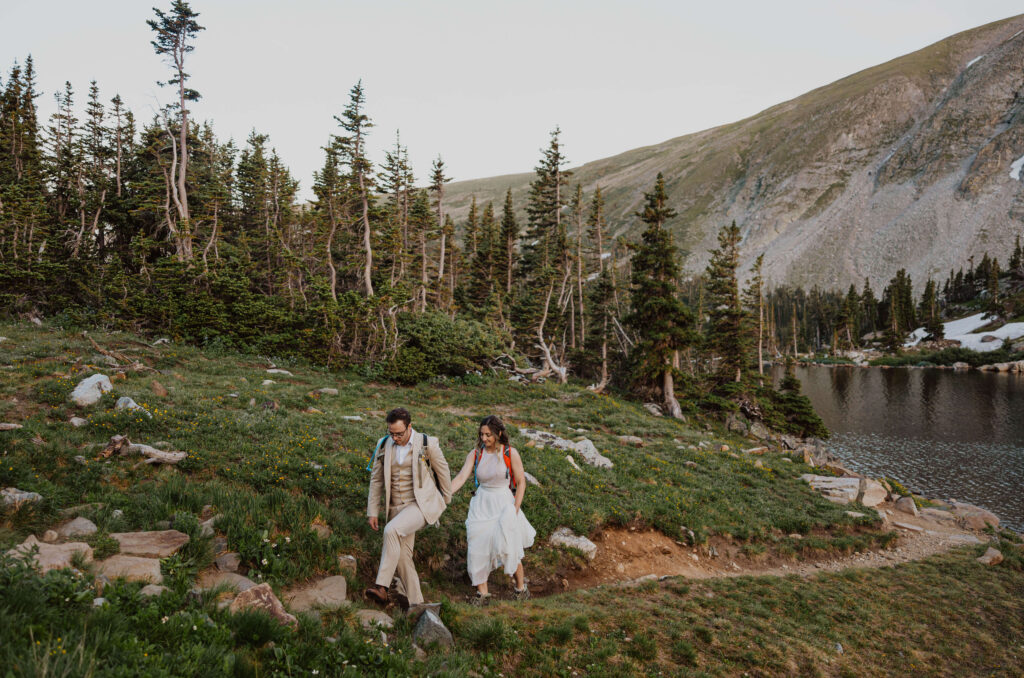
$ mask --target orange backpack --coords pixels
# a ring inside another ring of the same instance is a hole
[[[502,452],[502,456],[506,466],[506,477],[509,481],[509,489],[515,494],[517,485],[512,471],[511,454],[511,446],[504,446]],[[479,481],[477,477],[477,468],[482,456],[483,452],[482,448],[477,447],[474,451],[474,480],[477,488],[479,485]]]

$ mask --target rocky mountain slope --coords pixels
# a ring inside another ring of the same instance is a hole
[[[886,280],[904,266],[918,285],[928,276],[943,276],[973,255],[1002,251],[1024,227],[1024,181],[1018,160],[1024,152],[1024,14],[951,36],[926,48],[853,75],[766,110],[750,118],[573,168],[574,177],[589,195],[598,185],[606,192],[608,219],[615,235],[636,236],[641,226],[633,215],[659,171],[665,175],[671,203],[679,214],[670,224],[679,245],[688,252],[685,267],[689,272],[703,269],[719,228],[733,220],[742,228],[745,265],[764,252],[766,273],[771,281],[832,286]],[[492,199],[498,209],[508,187],[522,209],[532,172],[454,183],[447,192],[452,215],[464,219],[472,195],[482,204]]]

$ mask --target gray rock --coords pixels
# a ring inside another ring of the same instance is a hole
[[[282,624],[295,628],[299,625],[297,619],[286,611],[283,605],[274,594],[269,584],[263,583],[241,592],[234,600],[229,607],[229,611],[234,614],[242,610],[260,610],[265,612]]]
[[[417,645],[426,646],[433,644],[453,648],[454,640],[451,633],[446,627],[438,615],[428,609],[421,616],[414,629],[413,640]]]
[[[613,464],[609,459],[600,454],[593,442],[586,438],[576,442],[567,440],[559,437],[550,432],[530,429],[519,429],[520,435],[535,443],[543,446],[577,453],[590,465],[602,468],[612,468]]]
[[[337,418],[341,420],[346,421],[363,421],[362,415],[344,415]]]
[[[332,531],[330,527],[321,523],[312,523],[309,528],[315,533],[322,539],[326,539],[332,535]]]
[[[0,492],[5,506],[18,505],[25,503],[33,503],[41,501],[43,496],[35,492],[24,491],[14,487],[7,487]]]
[[[161,572],[159,559],[119,554],[100,562],[97,571],[111,579],[123,578],[129,581],[145,581],[155,584],[161,584],[163,580]]]
[[[314,392],[324,395],[329,395],[336,396],[339,392],[337,388],[323,387]]]
[[[771,438],[771,433],[767,427],[762,423],[758,421],[755,421],[750,424],[749,433],[759,440],[766,440]]]
[[[636,436],[628,435],[619,435],[618,438],[619,442],[626,445],[643,446],[644,440]]]
[[[912,497],[908,496],[903,496],[895,502],[895,509],[904,513],[916,516],[920,515],[918,509]]]
[[[983,555],[976,559],[979,563],[989,566],[994,566],[1000,564],[1004,558],[1000,551],[990,546]]]
[[[223,536],[215,536],[213,542],[213,548],[215,554],[220,554],[227,551],[228,545],[227,538]]]
[[[540,483],[534,476],[529,473],[524,471],[524,476],[528,484],[538,487],[541,487]]]
[[[872,507],[882,503],[886,500],[888,493],[880,483],[874,480],[861,477],[857,501],[865,506]]]
[[[970,370],[970,364],[965,362],[955,362],[952,366],[953,369],[957,371]]]
[[[683,462],[684,466],[691,468],[695,468],[698,467],[698,463],[694,461],[690,460],[686,460],[688,461]]]
[[[798,438],[794,436],[785,434],[779,436],[779,439],[785,447],[791,450],[795,450],[802,445],[802,441]]]
[[[39,550],[31,559],[42,573],[54,569],[61,569],[71,567],[76,553],[80,553],[84,562],[91,562],[93,558],[92,548],[87,544],[80,542],[71,542],[63,544],[50,544],[40,542],[31,534],[23,543],[7,551],[8,555],[19,559],[28,557],[33,548]]]
[[[113,389],[112,384],[107,376],[99,373],[96,373],[80,381],[70,395],[70,399],[77,405],[81,407],[86,407],[94,404],[99,401],[104,393]]]
[[[297,612],[302,612],[314,609],[335,609],[347,603],[347,583],[344,576],[337,575],[325,578],[310,586],[299,589],[294,589],[284,595],[285,601],[290,609]]]
[[[342,573],[348,573],[355,576],[357,572],[357,559],[352,555],[344,554],[346,555],[339,555],[337,561],[340,569]]]
[[[98,528],[93,522],[83,517],[78,517],[57,529],[58,535],[65,538],[90,535],[96,533]]]
[[[566,459],[569,463],[577,472],[581,472],[581,468],[578,465],[575,460],[571,455],[566,455]]]
[[[393,619],[383,611],[370,609],[362,609],[356,611],[355,616],[365,630],[372,630],[376,626],[388,629],[392,628],[394,623]]]
[[[910,531],[915,532],[923,532],[924,528],[911,524],[897,521],[893,521],[892,524],[897,527]]]
[[[218,514],[205,521],[200,523],[200,535],[204,537],[213,537],[215,534],[214,523],[223,517]]]
[[[6,431],[17,430],[23,428],[23,424],[0,422],[0,431]]]
[[[276,368],[275,368],[265,370],[269,374],[278,374],[288,376],[294,376],[290,371],[283,369]]]
[[[589,560],[593,560],[596,556],[597,552],[597,545],[585,537],[575,535],[568,527],[561,527],[554,531],[549,538],[549,544],[556,546],[571,547],[583,552]]]
[[[233,552],[225,553],[217,557],[214,562],[218,570],[222,572],[237,572],[240,565],[240,554]]]
[[[98,597],[93,599],[92,606],[98,608],[108,604],[107,599],[102,597]]]
[[[157,597],[170,590],[165,586],[153,584],[148,584],[140,590],[140,595],[147,597]]]
[[[189,541],[188,535],[176,530],[163,530],[159,531],[119,533],[111,533],[111,537],[119,542],[123,554],[156,558],[163,558],[174,554]]]
[[[127,409],[127,410],[140,412],[146,415],[147,417],[152,418],[152,414],[147,410],[135,402],[131,397],[123,396],[116,401],[115,408],[121,410]]]
[[[963,520],[966,525],[975,530],[982,530],[989,526],[995,528],[999,526],[1000,520],[995,514],[987,510],[977,506],[963,502],[953,501],[952,506],[954,514]]]
[[[275,381],[268,379],[266,379],[262,381],[261,386],[267,386],[272,385],[276,383]]]
[[[735,413],[730,413],[726,420],[726,425],[728,430],[736,433],[742,436],[746,436],[749,430],[748,426],[741,416]]]
[[[230,589],[240,592],[246,591],[256,585],[256,583],[244,576],[230,572],[220,572],[212,570],[201,572],[197,580],[198,587],[202,590],[209,590],[223,585]]]
[[[42,541],[45,543],[50,544],[57,542],[59,538],[59,536],[56,531],[52,530],[46,530],[42,537]]]
[[[657,403],[649,402],[644,404],[644,409],[652,415],[656,417],[662,417],[663,413],[662,409]]]

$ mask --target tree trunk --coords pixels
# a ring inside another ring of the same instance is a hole
[[[663,373],[663,390],[665,413],[676,419],[682,419],[683,417],[680,405],[674,394],[674,383],[673,370],[671,366],[671,359],[666,358],[666,368]]]

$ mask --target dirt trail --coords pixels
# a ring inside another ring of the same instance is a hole
[[[742,552],[742,543],[714,536],[708,544],[697,547],[683,545],[661,533],[652,531],[635,531],[623,528],[605,530],[594,541],[598,547],[597,557],[585,569],[569,572],[561,583],[561,590],[585,588],[612,583],[630,583],[663,576],[680,576],[693,579],[733,576],[760,575],[784,576],[793,574],[809,576],[819,572],[858,568],[891,567],[901,563],[917,560],[961,546],[989,540],[987,535],[959,527],[953,518],[940,520],[896,512],[891,503],[877,506],[886,527],[898,533],[899,537],[890,548],[843,555],[823,554],[821,558],[783,558],[771,553],[750,557]],[[916,527],[921,530],[907,529],[894,523]]]

